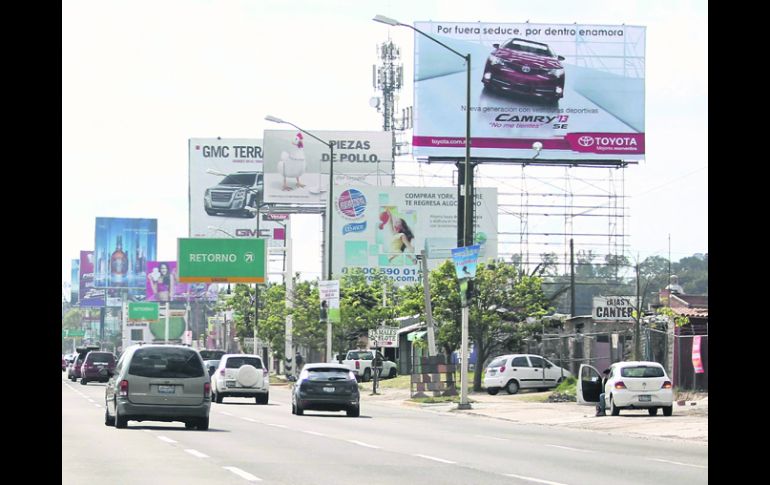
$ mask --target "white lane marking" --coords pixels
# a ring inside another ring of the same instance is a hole
[[[222,412],[224,411],[220,412],[220,414],[224,414],[223,415],[232,417],[233,415],[227,412]]]
[[[94,406],[98,408],[101,408],[101,405],[94,403]]]
[[[164,436],[158,436],[158,439],[168,443],[177,443],[177,441],[176,441]]]
[[[348,442],[359,445],[360,446],[377,449],[381,448],[380,447],[355,440],[347,440]]]
[[[693,467],[706,469],[709,467],[705,466],[697,465],[685,463],[666,460],[662,459],[652,458],[648,458],[648,460],[656,461],[666,463],[684,466],[688,466]]]
[[[185,449],[184,451],[196,457],[201,458],[208,458],[209,456],[196,450],[192,449]]]
[[[565,484],[558,482],[549,481],[535,478],[522,476],[511,474],[505,474],[506,476],[532,482],[545,484],[550,485],[565,485]]]
[[[271,426],[281,428],[288,428],[287,426],[279,424],[267,423],[265,423],[269,426]]]
[[[305,433],[314,435],[319,436],[326,436],[325,434],[313,431],[305,430],[300,430]]]
[[[426,455],[418,454],[413,455],[415,456],[435,461],[448,464],[455,464],[456,462],[451,461],[439,458]]]
[[[228,466],[223,467],[223,468],[249,481],[262,481],[259,478],[236,467]]]
[[[500,438],[491,436],[475,435],[477,437],[487,439],[502,441],[511,441],[508,439]]]
[[[593,451],[563,446],[557,445],[546,444],[545,446],[557,448],[566,450],[579,452],[586,453],[593,453]]]
[[[254,419],[249,417],[242,417],[241,419],[251,422],[257,423],[260,422]]]
[[[95,402],[93,399],[89,398],[87,398],[88,401],[92,403],[96,403]]]

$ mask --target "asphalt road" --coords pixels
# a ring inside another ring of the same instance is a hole
[[[391,403],[367,401],[364,391],[361,418],[347,418],[343,412],[331,413],[307,411],[303,417],[291,415],[288,388],[273,386],[267,407],[242,398],[226,398],[224,404],[213,404],[209,431],[185,430],[182,423],[130,422],[127,430],[104,426],[104,383],[74,384],[62,377],[62,483],[161,484],[240,484],[259,481],[280,484],[459,484],[634,484],[653,483],[657,485],[708,483],[708,446],[684,442],[664,441],[522,424],[457,413],[441,414]]]

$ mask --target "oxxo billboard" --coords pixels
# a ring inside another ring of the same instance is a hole
[[[263,144],[261,139],[234,139],[196,138],[189,141],[189,236],[195,238],[220,238],[226,235],[237,238],[252,238],[259,237],[271,240],[270,246],[283,246],[283,225],[267,217],[264,210],[257,229],[256,214],[248,208],[256,209],[263,201]]]
[[[399,286],[420,282],[420,267],[417,257],[424,248],[427,252],[429,269],[435,268],[444,260],[451,258],[451,250],[457,246],[457,187],[392,187],[340,186],[335,189],[334,218],[334,242],[333,271],[335,275],[345,274],[352,268],[361,268],[370,277],[381,271]],[[497,256],[497,190],[493,188],[475,188],[475,239],[480,246],[479,259],[483,261]]]
[[[297,130],[264,130],[265,157],[264,161],[265,181],[265,201],[276,203],[292,203],[313,205],[326,204],[327,198],[331,153],[329,146]],[[311,131],[315,136],[334,146],[333,173],[336,185],[354,181],[366,185],[390,185],[392,170],[392,136],[390,132],[364,131]]]
[[[415,22],[415,28],[427,33],[462,54],[471,54],[471,73],[470,78],[472,156],[500,158],[577,159],[642,159],[645,153],[644,118],[645,44],[646,28],[641,26],[560,24],[498,23]],[[414,88],[415,110],[413,138],[414,154],[419,157],[465,155],[467,68],[464,60],[431,40],[415,32],[415,77]],[[535,142],[542,143],[542,150],[532,149]]]

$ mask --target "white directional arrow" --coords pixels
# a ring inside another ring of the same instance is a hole
[[[245,254],[245,258],[246,262],[253,262],[254,260],[254,254],[249,252]]]

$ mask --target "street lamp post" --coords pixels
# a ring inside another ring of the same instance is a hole
[[[471,57],[470,53],[464,55],[433,37],[412,26],[382,15],[376,15],[372,20],[391,26],[401,26],[409,28],[435,42],[465,60],[467,68],[466,89],[466,122],[465,145],[465,157],[462,171],[457,161],[458,173],[458,230],[457,235],[458,247],[469,246],[473,244],[474,236],[474,220],[473,216],[474,206],[473,173],[470,160],[471,132]],[[464,315],[462,319],[461,348],[462,361],[461,366],[461,399],[457,409],[471,409],[467,398],[468,370],[468,329],[467,306],[463,308]],[[472,285],[468,283],[466,292],[470,293]],[[470,300],[468,293],[466,301]]]
[[[333,207],[334,193],[333,189],[334,181],[333,174],[334,152],[334,147],[333,143],[328,142],[290,122],[284,120],[270,115],[265,116],[266,121],[282,124],[287,124],[318,141],[328,147],[330,151],[329,186],[327,217],[328,221],[327,232],[327,266],[324,278],[328,281],[332,279],[333,239]],[[331,348],[332,340],[332,335],[331,322],[327,319],[327,352],[326,361],[329,362],[332,358],[332,352]]]

